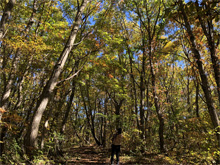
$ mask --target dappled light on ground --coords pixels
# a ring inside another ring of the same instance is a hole
[[[71,164],[110,164],[110,149],[104,149],[100,147],[92,146],[85,146],[81,147],[77,147],[69,148],[66,152],[69,156],[69,160],[68,160],[64,163]],[[168,161],[164,155],[156,154],[148,154],[141,157],[142,156],[131,156],[125,155],[122,151],[120,158],[120,164],[145,164],[172,164],[172,163]]]

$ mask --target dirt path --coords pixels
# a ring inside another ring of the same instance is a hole
[[[79,147],[69,148],[66,152],[68,153],[69,157],[68,162],[67,160],[64,164],[72,165],[84,164],[89,165],[98,164],[96,165],[101,164],[105,165],[110,164],[110,149],[105,149],[97,147],[91,146],[82,146],[84,147]],[[138,157],[128,156],[122,153],[121,152],[120,161],[120,165],[131,164],[138,164],[136,165],[143,164],[151,164],[155,165],[168,164],[172,164],[169,162],[165,160],[167,159],[164,159],[164,156],[156,154],[149,154],[143,157]]]
[[[68,151],[71,158],[68,162],[68,164],[108,164],[109,160],[109,158],[107,158],[108,151],[106,150],[100,151],[102,150],[98,148],[93,146],[84,146],[82,147],[78,147],[72,148]]]

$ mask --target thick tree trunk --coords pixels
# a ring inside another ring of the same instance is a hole
[[[46,112],[45,123],[44,121],[43,131],[41,132],[41,136],[40,149],[44,149],[45,139],[47,132],[48,134],[49,121],[52,115],[53,108],[52,107]],[[52,103],[55,99],[55,95],[57,94],[57,87],[54,91],[53,96],[51,101]],[[61,97],[62,99],[62,96]]]
[[[70,52],[74,44],[79,28],[80,25],[82,21],[82,14],[89,0],[85,0],[80,7],[79,10],[76,15],[74,24],[69,38],[66,44],[64,49],[59,58],[48,81],[45,87],[44,88],[36,107],[36,111],[35,112],[30,126],[25,139],[25,145],[27,152],[31,151],[29,149],[38,147],[37,146],[37,137],[41,119],[49,101],[51,97],[55,87],[56,87],[58,80],[59,77]]]

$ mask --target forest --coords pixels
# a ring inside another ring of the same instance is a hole
[[[117,128],[122,128],[123,141],[121,145],[120,160],[121,164],[220,164],[220,13],[220,2],[216,0],[0,0],[0,7],[0,164],[57,164],[61,163],[84,164],[109,163],[110,155],[111,139]]]

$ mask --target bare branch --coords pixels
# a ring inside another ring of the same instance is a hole
[[[80,39],[81,40],[77,43],[73,44],[73,46],[76,46],[83,42],[85,38],[87,38],[89,34],[91,34],[92,31],[91,31],[87,33]]]
[[[77,76],[82,69],[83,69],[85,62],[82,67],[75,73],[69,77],[65,79],[58,82],[57,84],[59,84],[71,79]]]

